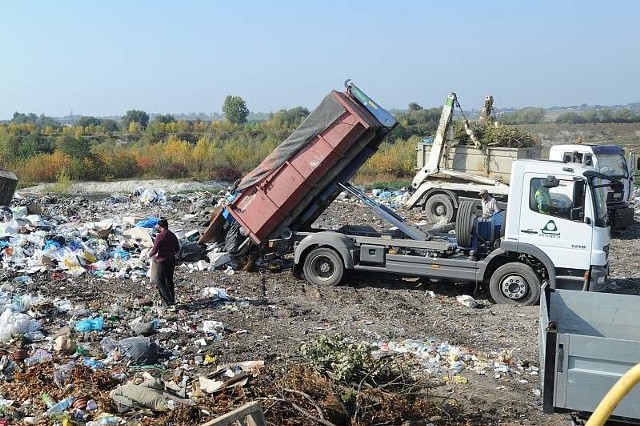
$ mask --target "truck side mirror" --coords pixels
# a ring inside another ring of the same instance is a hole
[[[572,208],[570,209],[569,218],[570,220],[575,221],[581,220],[583,216],[583,208],[581,207],[575,207],[577,208]]]
[[[585,190],[585,180],[578,180],[574,182],[572,198],[572,202],[574,207],[581,208],[584,206]]]

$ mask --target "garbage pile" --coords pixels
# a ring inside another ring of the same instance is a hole
[[[222,340],[226,328],[221,322],[204,318],[200,325],[179,323],[154,300],[155,291],[148,281],[150,266],[142,258],[153,245],[154,228],[161,216],[170,217],[172,228],[182,243],[179,258],[180,267],[189,270],[204,270],[226,266],[224,247],[204,247],[195,245],[206,209],[217,201],[217,197],[204,193],[168,197],[163,190],[152,190],[141,188],[128,196],[113,195],[96,202],[84,197],[59,200],[57,196],[27,197],[17,195],[11,207],[3,206],[0,227],[0,260],[2,267],[0,288],[0,419],[20,420],[27,424],[55,423],[63,420],[92,425],[118,424],[121,413],[137,408],[164,412],[179,405],[191,406],[195,403],[187,397],[186,378],[181,372],[192,369],[179,355],[178,347],[167,347],[167,340],[156,337],[171,335],[183,327],[189,334],[199,334],[196,345],[205,346],[210,340]],[[113,294],[113,304],[104,306],[90,294],[106,282],[118,285],[136,284],[151,294],[141,300],[131,300],[128,294]],[[233,303],[225,288],[207,287],[202,295],[208,304]],[[142,369],[154,372],[172,369],[174,378],[183,380],[166,382]],[[201,356],[190,362],[202,365],[213,364],[214,358]],[[86,303],[79,303],[64,296],[81,296],[86,289]],[[191,208],[175,208],[180,203]]]
[[[320,419],[325,424],[370,424],[377,421],[397,422],[400,407],[406,418],[430,419],[434,424],[442,424],[442,417],[462,423],[488,423],[483,419],[467,417],[460,406],[450,405],[448,397],[435,403],[416,390],[423,385],[398,372],[397,368],[416,368],[439,382],[423,384],[430,388],[442,384],[442,377],[452,377],[448,383],[464,384],[466,371],[490,375],[496,380],[536,375],[536,371],[511,353],[482,354],[430,339],[396,342],[380,339],[374,344],[363,345],[336,338],[326,338],[319,344],[302,346],[291,364],[291,354],[267,351],[271,358],[255,357],[255,345],[269,341],[272,337],[228,325],[222,313],[235,313],[250,319],[257,308],[269,314],[278,310],[266,298],[267,290],[262,280],[262,299],[238,296],[243,277],[220,244],[198,247],[194,242],[223,194],[166,195],[163,190],[142,190],[126,196],[114,195],[96,202],[82,196],[64,200],[54,196],[17,198],[12,206],[3,210],[4,219],[0,224],[1,257],[0,288],[0,423],[81,425],[144,424],[200,425],[247,402],[259,401],[271,409],[265,415],[270,424],[293,425]],[[166,217],[183,246],[178,275],[184,277],[176,286],[183,302],[174,308],[160,307],[157,291],[149,281],[149,264],[141,259],[152,243],[158,217]],[[206,285],[197,285],[187,278],[208,270],[216,270]],[[247,350],[235,352],[244,338]],[[361,389],[352,383],[367,383]]]
[[[222,266],[228,259],[218,254],[224,247],[209,247],[209,253],[205,252],[206,248],[195,244],[203,222],[207,220],[205,207],[210,206],[217,201],[217,197],[204,193],[167,197],[162,189],[140,189],[128,196],[114,195],[95,202],[83,197],[77,197],[59,204],[56,196],[47,196],[36,199],[17,196],[14,207],[3,207],[3,220],[0,224],[0,238],[1,260],[4,272],[24,275],[13,279],[28,281],[29,274],[54,270],[66,275],[79,276],[87,274],[106,279],[121,278],[138,281],[148,275],[148,265],[140,259],[153,245],[154,230],[160,217],[172,217],[170,226],[181,242],[180,261],[189,263],[188,268],[204,269]],[[181,203],[192,206],[184,213],[175,208],[173,203]],[[212,267],[211,258],[215,261]]]
[[[420,365],[424,373],[444,375],[445,380],[451,380],[461,384],[466,384],[468,379],[464,376],[465,372],[472,371],[481,375],[492,375],[495,380],[508,375],[521,376],[520,382],[524,384],[531,382],[536,385],[539,380],[539,368],[532,365],[526,360],[518,359],[513,350],[505,350],[497,352],[487,353],[478,352],[467,348],[451,345],[446,341],[439,341],[433,337],[423,341],[419,340],[408,339],[398,342],[392,341],[386,342],[382,341],[377,343],[380,354],[396,353],[401,354],[411,354]],[[537,387],[532,392],[540,393]]]

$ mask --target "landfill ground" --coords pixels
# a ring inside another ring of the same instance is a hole
[[[82,425],[106,412],[129,424],[202,424],[250,401],[260,401],[268,424],[382,424],[449,425],[459,424],[530,425],[570,425],[568,414],[542,415],[538,369],[538,307],[494,305],[486,288],[389,275],[353,274],[339,287],[316,287],[292,275],[288,262],[259,263],[249,272],[224,266],[214,271],[202,270],[190,262],[176,268],[176,310],[159,307],[157,291],[145,275],[146,265],[139,258],[141,246],[124,244],[131,257],[124,263],[102,256],[109,267],[98,270],[82,261],[84,272],[75,265],[49,265],[36,272],[31,261],[13,263],[5,252],[0,289],[0,306],[9,307],[17,298],[32,295],[26,314],[41,324],[42,338],[32,341],[16,335],[0,343],[0,400],[0,415],[14,424],[61,424],[63,416]],[[196,192],[167,197],[167,201],[146,203],[127,196],[106,197],[99,194],[75,194],[72,198],[25,193],[15,204],[37,203],[42,209],[41,217],[49,220],[68,233],[95,242],[96,223],[112,218],[115,225],[107,241],[117,246],[122,216],[167,216],[172,230],[202,231],[217,193]],[[609,291],[639,295],[640,225],[613,234]],[[140,384],[144,375],[160,378],[182,398],[174,409],[151,410],[140,406],[121,413],[108,392],[127,382]],[[155,320],[152,338],[161,349],[160,360],[150,365],[137,365],[102,348],[107,337],[115,341],[136,335],[130,322],[138,317],[142,323]],[[386,226],[356,200],[335,201],[315,225],[335,229],[342,225],[359,223]],[[65,410],[61,415],[44,415],[43,391],[59,401],[69,396],[93,398],[97,407]],[[43,348],[53,359],[27,367],[19,360],[13,372],[8,366],[22,347],[26,357]],[[79,320],[101,316],[105,320],[101,330],[82,332],[73,329]],[[60,386],[54,382],[54,372],[67,363],[74,363],[73,376]],[[53,342],[64,327],[75,350],[58,351]],[[363,347],[369,347],[375,361],[365,357],[362,368],[350,364]],[[264,361],[247,369],[225,369],[221,366],[246,361]],[[394,363],[392,379],[380,362]],[[420,220],[420,211],[405,213],[412,220]],[[205,390],[216,378],[220,390]],[[217,370],[227,374],[231,381],[213,375]],[[29,225],[22,233],[37,232]],[[75,225],[63,229],[64,220]]]

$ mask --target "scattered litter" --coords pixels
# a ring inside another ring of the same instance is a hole
[[[221,288],[211,287],[207,287],[202,290],[202,296],[206,298],[211,298],[214,300],[231,300],[226,290]]]
[[[102,330],[104,322],[104,319],[101,317],[90,319],[84,319],[76,323],[74,327],[75,330],[80,332],[97,331]]]
[[[149,337],[133,337],[120,340],[119,345],[122,351],[122,355],[134,364],[142,364],[147,365],[156,363],[158,359],[158,351],[159,349],[156,343],[151,341]]]
[[[461,304],[465,306],[470,308],[474,308],[478,307],[478,303],[477,302],[474,298],[468,295],[460,295],[456,297],[456,300]]]

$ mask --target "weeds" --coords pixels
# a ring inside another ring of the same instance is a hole
[[[51,191],[59,195],[64,195],[68,194],[70,189],[72,185],[72,180],[70,176],[69,172],[66,168],[62,168],[56,175],[56,180],[51,187]]]

